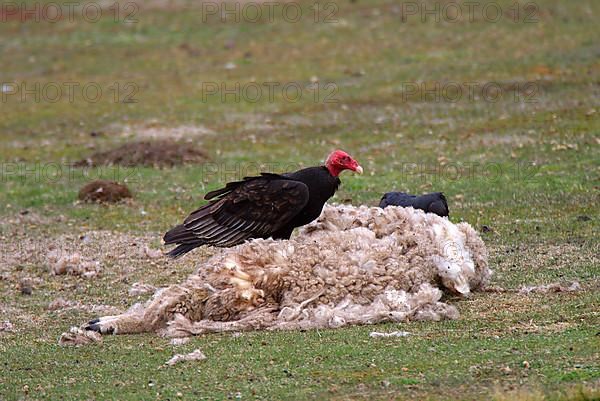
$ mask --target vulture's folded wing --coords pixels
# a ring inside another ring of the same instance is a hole
[[[225,188],[209,193],[205,198],[209,199],[219,197],[189,215],[184,222],[183,226],[197,238],[207,244],[223,247],[233,246],[247,239],[268,236],[287,223],[302,210],[307,203],[309,198],[308,187],[302,182],[293,180],[274,174],[264,174],[259,177],[248,177],[241,181],[227,184]]]

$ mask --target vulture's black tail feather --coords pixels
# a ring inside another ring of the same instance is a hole
[[[174,244],[178,244],[178,246],[166,254],[172,258],[177,258],[197,247],[204,245],[204,242],[196,237],[193,232],[189,230],[183,225],[178,225],[166,233],[163,238],[165,245]]]
[[[194,233],[190,231],[183,225],[178,225],[170,230],[165,234],[163,238],[164,242],[168,245],[196,239],[193,234]]]
[[[166,254],[170,257],[174,259],[179,257],[196,248],[202,245],[202,243],[193,243],[189,244],[181,244]]]

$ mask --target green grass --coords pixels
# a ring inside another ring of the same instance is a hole
[[[337,23],[313,23],[311,2],[300,2],[305,18],[296,24],[278,17],[271,23],[203,21],[200,6],[167,7],[159,0],[139,10],[137,24],[124,24],[105,17],[98,22],[0,22],[0,84],[99,83],[104,95],[95,103],[85,102],[78,91],[72,103],[65,95],[56,103],[10,95],[0,103],[0,162],[1,248],[29,239],[39,244],[71,233],[75,237],[96,229],[152,238],[151,245],[158,246],[160,235],[200,203],[204,192],[262,168],[278,171],[316,164],[335,146],[349,151],[365,167],[365,176],[343,175],[343,185],[333,201],[376,205],[382,193],[394,189],[412,192],[445,191],[450,202],[451,219],[493,229],[482,235],[490,250],[493,284],[510,288],[578,279],[584,290],[578,293],[535,295],[480,293],[467,300],[450,299],[462,314],[458,321],[406,324],[411,337],[376,341],[367,336],[374,327],[354,327],[331,331],[204,336],[178,348],[153,335],[106,337],[103,344],[79,348],[60,348],[56,341],[61,332],[91,317],[82,311],[50,312],[45,307],[56,297],[124,308],[135,301],[126,295],[129,284],[141,280],[158,285],[179,282],[199,263],[190,256],[181,271],[158,265],[126,267],[118,258],[95,280],[50,275],[39,262],[4,260],[0,262],[0,320],[11,320],[17,332],[0,334],[0,399],[172,399],[227,398],[290,399],[486,399],[524,389],[549,399],[597,399],[600,376],[598,347],[600,255],[598,205],[600,198],[600,120],[598,47],[600,2],[539,0],[536,24],[516,23],[504,18],[499,21],[423,22],[416,16],[403,23],[396,4],[375,0],[338,2]],[[130,127],[133,137],[149,127],[200,126],[212,132],[192,140],[212,157],[208,164],[167,169],[137,168],[70,168],[70,163],[125,141],[122,127]],[[271,103],[265,95],[256,103],[203,95],[203,81],[232,86],[277,81],[282,85],[295,81],[305,88],[302,99],[291,103],[278,92]],[[416,82],[430,88],[436,84],[499,83],[507,95],[499,102],[471,99],[431,101],[420,92],[404,98],[403,89]],[[126,182],[136,195],[132,203],[110,206],[74,204],[79,187],[96,176]],[[201,348],[209,359],[166,368],[161,365],[173,355]],[[127,82],[135,84],[137,103],[114,102],[111,86],[120,83],[120,100],[129,93],[122,89]],[[535,82],[534,102],[515,101],[513,87]],[[35,278],[32,296],[20,296],[17,284],[22,277]],[[335,103],[323,103],[327,82],[336,84]],[[320,99],[315,102],[308,84],[317,76]],[[513,3],[502,0],[497,3],[506,11]],[[395,330],[395,325],[380,325],[376,330]],[[19,215],[25,208],[37,221]]]

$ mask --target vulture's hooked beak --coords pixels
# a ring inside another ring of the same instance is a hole
[[[363,174],[363,169],[359,164],[354,170],[355,172],[359,174]]]

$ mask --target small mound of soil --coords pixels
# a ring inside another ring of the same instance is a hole
[[[133,196],[130,191],[126,186],[113,181],[103,180],[96,180],[87,184],[79,190],[78,199],[83,201],[100,203],[104,202],[109,203],[114,203]]]
[[[182,143],[169,140],[158,140],[154,141],[143,141],[126,143],[111,150],[99,152],[95,153],[88,158],[79,161],[74,164],[78,167],[87,166],[93,167],[118,165],[128,167],[138,166],[155,167],[170,167],[178,165],[200,163],[207,160],[206,154],[189,143]]]

